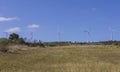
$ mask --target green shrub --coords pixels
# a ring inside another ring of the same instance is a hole
[[[8,44],[8,39],[2,38],[0,40],[0,51],[3,52],[7,52],[8,50],[7,46]]]

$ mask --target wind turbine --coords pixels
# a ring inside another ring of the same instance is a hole
[[[8,32],[3,32],[6,36],[7,39],[8,37]]]
[[[110,34],[110,40],[113,41],[113,32],[116,31],[111,28],[109,28]]]
[[[86,30],[83,32],[87,33],[87,43],[91,42],[89,40],[90,36],[90,32]]]
[[[61,26],[62,25],[58,24],[58,42],[61,42]]]
[[[58,39],[60,43],[61,40],[61,32],[58,32]]]
[[[31,35],[30,39],[32,42],[33,38],[33,31],[31,31],[30,34]]]

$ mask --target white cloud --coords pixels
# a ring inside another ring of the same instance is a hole
[[[17,17],[9,18],[4,17],[0,17],[0,22],[7,21],[18,20],[18,18]]]
[[[8,29],[4,32],[13,32],[11,33],[16,32],[20,32],[21,30],[21,28],[19,27],[16,27]]]
[[[29,25],[26,27],[31,28],[39,28],[39,25],[35,24],[31,24],[33,25]]]

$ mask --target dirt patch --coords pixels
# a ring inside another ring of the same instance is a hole
[[[39,47],[30,47],[23,45],[14,45],[6,47],[8,48],[8,52],[14,53],[12,52],[22,51],[34,49],[37,49]]]

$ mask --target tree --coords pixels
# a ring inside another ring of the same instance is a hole
[[[19,39],[19,35],[15,33],[11,33],[13,34],[10,34],[9,39],[12,40],[18,40]]]
[[[25,44],[25,42],[24,38],[19,38],[18,42],[21,44]]]

